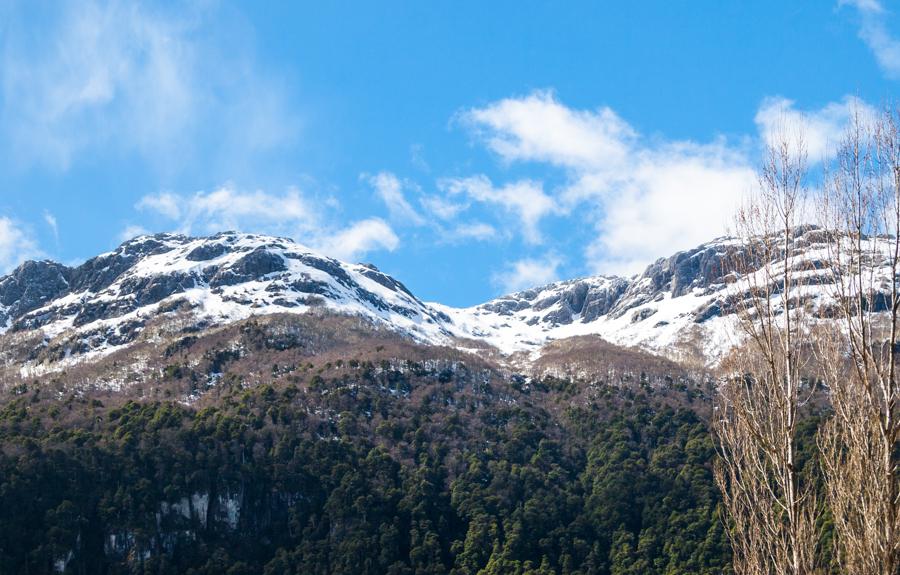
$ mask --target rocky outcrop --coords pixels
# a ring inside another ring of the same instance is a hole
[[[69,289],[69,283],[71,276],[71,270],[65,266],[51,261],[28,261],[19,266],[9,275],[0,279],[0,328],[10,321],[42,306],[66,293]]]
[[[589,322],[607,314],[621,298],[631,283],[625,278],[597,276],[597,277],[566,281],[538,288],[521,291],[481,305],[478,309],[503,316],[510,316],[526,310],[540,313],[540,321],[560,325],[570,324],[574,321]]]
[[[754,254],[774,252],[745,247],[725,237],[653,262],[641,274],[631,277],[599,276],[563,281],[510,294],[471,308],[460,309],[420,302],[401,282],[370,264],[351,264],[321,255],[285,238],[226,232],[201,239],[171,233],[138,237],[73,269],[53,262],[27,262],[0,280],[0,333],[38,330],[43,339],[59,338],[53,345],[59,357],[130,344],[150,321],[169,318],[188,334],[259,314],[329,311],[363,317],[388,329],[430,344],[453,344],[452,336],[494,345],[505,352],[531,351],[555,339],[589,334],[598,335],[620,345],[634,345],[668,354],[685,340],[704,354],[723,352],[723,322],[734,315],[751,291],[748,285],[738,283],[738,290],[727,288],[746,279],[736,272],[735,262],[741,260],[755,269]],[[827,234],[815,228],[804,228],[789,248],[797,257],[788,306],[813,306],[825,317],[835,302],[823,296],[834,279],[821,253]],[[872,300],[873,311],[883,311],[889,301],[878,297]],[[885,263],[874,260],[865,264],[875,269]],[[774,258],[781,249],[776,240]],[[777,283],[770,292],[780,293]]]
[[[287,271],[283,257],[268,250],[265,246],[260,246],[230,265],[218,270],[209,282],[210,287],[217,287],[261,280],[270,274]]]
[[[446,331],[448,317],[417,300],[402,283],[369,265],[348,264],[318,254],[284,238],[227,232],[206,238],[196,238],[173,234],[142,236],[126,242],[113,251],[96,257],[73,269],[53,262],[27,262],[7,277],[0,278],[0,333],[43,329],[48,335],[67,334],[61,356],[128,344],[139,335],[147,322],[166,314],[180,314],[181,323],[193,321],[197,330],[260,313],[299,312],[321,307],[362,316],[421,339],[433,340]]]
[[[724,276],[734,269],[730,260],[733,256],[732,250],[722,248],[715,246],[704,246],[691,250],[679,253],[651,264],[641,277],[649,279],[651,288],[654,292],[665,291],[670,291],[673,297],[679,297],[696,288],[704,288],[716,283],[724,283]]]

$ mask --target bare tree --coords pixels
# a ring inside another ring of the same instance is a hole
[[[821,210],[823,224],[830,233],[827,267],[832,274],[834,310],[828,314],[841,320],[817,345],[822,375],[829,388],[834,415],[822,429],[819,438],[828,502],[832,512],[837,539],[837,560],[842,572],[852,575],[897,575],[900,571],[900,491],[898,487],[898,443],[900,428],[898,413],[897,354],[900,349],[900,295],[897,288],[900,275],[900,135],[897,112],[887,111],[876,119],[863,118],[858,110],[827,175]]]
[[[818,538],[816,523],[818,504],[810,482],[801,481],[795,452],[798,414],[804,399],[801,375],[805,370],[803,349],[810,320],[794,288],[804,260],[798,257],[795,242],[804,231],[801,225],[804,211],[806,168],[806,152],[801,133],[785,134],[769,146],[759,178],[759,192],[736,216],[736,233],[741,245],[736,247],[734,266],[736,277],[729,295],[746,337],[725,365],[727,375],[721,384],[715,426],[720,456],[715,475],[731,521],[731,532],[735,571],[740,575],[805,575],[816,572]]]

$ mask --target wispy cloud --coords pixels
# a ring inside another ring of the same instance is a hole
[[[623,164],[630,153],[630,146],[638,134],[612,110],[606,107],[593,111],[574,110],[558,103],[551,91],[538,91],[520,98],[508,98],[493,103],[483,108],[470,109],[461,113],[458,117],[495,152],[506,161],[523,161],[540,162],[575,168],[596,169],[603,165],[615,166]]]
[[[889,30],[885,23],[887,12],[879,0],[840,0],[840,4],[854,7],[860,16],[859,35],[873,53],[880,67],[889,78],[896,79],[900,78],[900,41]]]
[[[421,144],[414,144],[410,146],[410,162],[416,169],[424,173],[429,173],[431,170],[430,166],[425,158],[424,146]]]
[[[461,213],[469,207],[468,203],[460,201],[454,201],[454,199],[438,195],[430,195],[422,198],[421,203],[424,209],[432,215],[441,220],[448,221],[453,220]]]
[[[120,242],[124,242],[139,236],[151,233],[147,229],[140,225],[134,224],[130,224],[125,226],[119,234],[118,238]]]
[[[211,148],[235,158],[290,141],[298,123],[285,104],[287,99],[281,84],[258,71],[247,50],[235,51],[229,47],[248,43],[240,34],[218,39],[202,26],[217,16],[212,4],[192,4],[176,16],[161,7],[113,0],[63,3],[55,17],[40,20],[40,33],[32,36],[11,26],[0,53],[0,86],[2,93],[0,124],[7,155],[25,165],[40,164],[64,170],[81,157],[92,152],[135,152],[161,170],[169,170],[191,161],[193,154]],[[29,18],[27,2],[11,9],[9,18]]]
[[[441,179],[438,183],[438,187],[451,196],[464,196],[476,201],[496,205],[516,217],[523,237],[528,243],[537,244],[542,243],[542,236],[539,225],[543,218],[560,211],[556,201],[545,193],[540,182],[529,180],[521,180],[497,187],[493,185],[489,178],[483,174],[470,177]]]
[[[59,231],[57,219],[54,214],[53,214],[46,209],[43,214],[43,218],[45,222],[50,229],[54,238],[54,240],[58,245],[59,239]]]
[[[572,211],[575,206],[584,205],[577,212],[577,218],[589,218],[595,222],[598,237],[584,251],[591,271],[606,273],[632,273],[660,254],[695,245],[721,232],[741,197],[754,184],[754,173],[745,151],[720,139],[707,144],[684,141],[647,140],[611,109],[583,110],[572,109],[559,102],[551,92],[542,91],[518,98],[509,98],[461,114],[462,121],[505,163],[522,162],[545,164],[561,169],[568,182],[550,195],[542,193],[534,199],[520,200],[523,208],[530,210],[532,223],[540,215]],[[489,194],[471,195],[483,201]],[[540,182],[531,182],[531,188],[540,189]],[[510,194],[510,198],[521,198],[521,194]]]
[[[379,218],[372,217],[345,224],[310,200],[296,188],[291,188],[282,193],[270,193],[262,190],[242,191],[228,185],[213,191],[184,195],[167,192],[145,196],[135,205],[138,210],[156,215],[164,220],[163,226],[187,234],[206,234],[228,229],[288,236],[334,257],[345,259],[355,259],[374,251],[384,250],[392,251],[398,247],[400,240],[388,223]],[[129,232],[146,233],[144,227],[130,227]]]
[[[239,191],[228,185],[211,192],[200,192],[190,195],[180,195],[168,192],[143,197],[135,206],[140,210],[154,212],[176,223],[178,230],[184,233],[208,233],[229,229],[253,229],[270,230],[276,233],[296,233],[315,228],[319,214],[312,204],[296,189],[289,189],[281,194],[272,194],[260,190],[250,191]]]
[[[548,254],[538,258],[527,258],[508,263],[503,269],[493,275],[492,282],[506,293],[518,291],[551,283],[559,279],[558,269],[562,262],[560,258],[553,254]]]
[[[505,99],[459,114],[460,121],[505,164],[517,163],[555,167],[564,175],[564,183],[544,193],[541,181],[493,186],[483,175],[451,180],[450,191],[465,190],[472,201],[503,203],[521,211],[523,226],[533,240],[537,235],[537,221],[551,213],[593,222],[597,236],[585,246],[584,256],[590,272],[628,274],[638,272],[653,259],[680,249],[689,248],[724,233],[742,199],[756,184],[755,167],[757,150],[783,126],[792,125],[803,130],[811,159],[823,160],[827,148],[839,139],[852,113],[872,114],[871,108],[852,96],[813,110],[798,110],[793,102],[780,97],[763,101],[755,117],[760,137],[731,141],[719,137],[707,142],[645,137],[609,108],[579,110],[566,107],[552,92],[540,91],[522,97]]]
[[[324,253],[340,259],[352,261],[356,260],[371,252],[383,250],[392,251],[396,249],[400,242],[398,237],[387,223],[377,218],[370,218],[353,224],[346,228],[338,231],[317,241],[318,246]]]
[[[188,199],[181,197],[169,192],[164,192],[157,194],[144,196],[139,202],[136,207],[142,210],[148,210],[156,212],[170,219],[175,220],[179,219],[181,216],[182,205],[190,203]]]
[[[795,101],[781,97],[773,97],[764,99],[754,118],[764,143],[774,143],[782,136],[792,137],[801,134],[810,162],[819,162],[825,160],[829,154],[835,151],[854,115],[859,114],[863,119],[875,117],[877,111],[857,97],[848,96],[838,102],[832,102],[817,110],[802,110],[797,108]]]
[[[412,206],[407,200],[404,193],[404,184],[395,174],[388,172],[381,172],[373,176],[363,175],[364,179],[371,185],[388,209],[392,220],[402,224],[421,225],[425,223],[424,219]]]
[[[20,224],[8,217],[2,216],[0,220],[0,273],[7,273],[26,259],[37,258],[43,255],[31,233]]]
[[[448,237],[453,241],[463,241],[470,240],[481,241],[493,239],[499,235],[495,227],[483,222],[471,222],[459,224],[448,233]]]

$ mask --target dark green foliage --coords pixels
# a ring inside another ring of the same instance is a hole
[[[488,380],[451,368],[392,370],[388,362],[376,369],[351,359],[340,375],[314,374],[298,385],[283,381],[246,388],[227,376],[208,403],[189,408],[175,402],[126,402],[114,407],[79,396],[48,400],[29,390],[7,400],[0,410],[0,573],[52,573],[56,562],[68,573],[317,574],[674,574],[729,573],[729,557],[710,469],[713,450],[707,427],[693,412],[651,401],[644,393],[614,389],[597,401],[583,399],[584,383],[556,380],[540,382]]]

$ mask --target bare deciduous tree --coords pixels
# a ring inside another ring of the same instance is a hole
[[[735,572],[741,575],[807,575],[816,571],[818,538],[816,523],[818,505],[811,484],[800,479],[795,449],[798,413],[804,399],[801,376],[804,370],[804,344],[809,320],[802,303],[794,298],[795,276],[802,271],[794,247],[804,210],[806,167],[806,153],[801,134],[786,134],[769,146],[759,179],[759,193],[740,211],[736,220],[736,235],[741,241],[733,264],[737,274],[730,295],[746,337],[725,366],[727,376],[721,385],[715,425],[720,455],[716,476],[730,519]]]
[[[897,575],[900,571],[900,505],[898,485],[898,441],[900,434],[898,415],[897,353],[900,349],[900,295],[897,288],[900,271],[900,137],[897,113],[886,112],[876,119],[862,118],[858,110],[827,175],[821,213],[824,225],[833,238],[829,242],[827,267],[833,275],[832,292],[838,324],[819,340],[818,355],[823,377],[829,388],[834,415],[821,430],[819,438],[828,503],[833,514],[840,571],[852,575]]]

